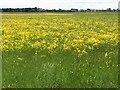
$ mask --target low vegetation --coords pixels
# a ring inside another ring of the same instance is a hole
[[[117,24],[118,22],[117,13],[110,12],[110,13],[106,12],[102,12],[94,13],[87,12],[85,13],[33,13],[29,14],[25,13],[3,13],[3,25],[1,30],[2,32],[2,43],[3,65],[3,87],[37,87],[35,88],[42,87],[73,87],[82,88],[86,87],[99,88],[101,87],[106,88],[114,88],[118,87],[118,45],[117,47],[118,39],[118,28]]]

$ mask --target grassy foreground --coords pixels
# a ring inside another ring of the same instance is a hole
[[[118,87],[118,57],[117,34],[118,36],[117,27],[117,13],[49,13],[41,14],[37,13],[27,14],[14,14],[3,14],[3,26],[2,30],[3,34],[3,49],[2,53],[3,61],[2,60],[3,65],[2,70],[3,68],[3,87],[7,87],[32,88],[32,87],[36,88],[47,87],[45,88],[51,87],[56,88],[54,87],[65,88],[85,88],[83,87],[90,88],[114,88]]]
[[[81,56],[83,57],[78,58],[71,53],[72,52],[60,53],[53,53],[52,55],[48,53],[45,52],[47,51],[41,52],[40,52],[36,55],[34,55],[35,50],[30,50],[18,51],[10,52],[12,51],[7,52],[3,52],[3,57],[5,61],[3,63],[3,83],[4,87],[37,87],[35,88],[42,87],[82,87],[80,88],[89,87],[104,87],[104,88],[108,87],[110,88],[117,87],[118,80],[117,57],[117,48],[112,48],[112,50],[108,48],[104,48],[104,50],[99,50],[91,51],[89,54],[85,55]],[[109,52],[109,56],[105,57],[106,50],[107,51],[112,52],[115,54],[110,54]],[[21,59],[19,58],[17,57],[21,57]]]

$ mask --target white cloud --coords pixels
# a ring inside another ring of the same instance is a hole
[[[83,0],[85,1],[81,0],[0,0],[0,6],[4,8],[11,7],[11,8],[15,8],[18,7],[18,8],[22,7],[20,8],[25,7],[37,7],[44,8],[48,9],[46,8],[51,9],[56,8],[56,9],[60,8],[64,9],[77,8],[79,9],[84,8],[84,9],[89,8],[98,8],[103,9],[101,8],[105,9],[110,7],[111,8],[118,8],[118,0],[101,0],[103,1],[99,0]]]

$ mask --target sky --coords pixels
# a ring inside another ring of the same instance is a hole
[[[109,8],[116,9],[118,8],[118,4],[119,0],[0,0],[0,8],[21,8],[32,7],[36,7],[46,9],[60,9],[58,8],[63,9],[72,9],[70,8],[85,9],[89,8],[92,9],[104,9]]]

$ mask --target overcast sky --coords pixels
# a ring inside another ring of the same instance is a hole
[[[70,8],[85,9],[89,8],[92,9],[103,9],[110,8],[114,9],[113,8],[117,9],[118,7],[118,1],[120,0],[0,0],[0,8],[18,8],[31,7],[35,7],[47,9],[60,9],[58,8],[65,9],[72,9]]]

